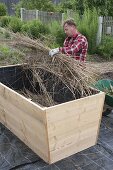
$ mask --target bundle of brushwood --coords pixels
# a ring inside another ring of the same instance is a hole
[[[23,69],[25,72],[29,69],[32,75],[32,78],[29,78],[32,88],[32,93],[29,89],[24,89],[24,95],[34,101],[34,100],[40,104],[44,106],[52,106],[56,104],[80,98],[91,95],[95,93],[90,87],[90,85],[94,83],[97,77],[97,76],[92,70],[89,64],[86,64],[88,63],[83,64],[71,57],[64,55],[60,53],[52,57],[49,56],[49,48],[45,47],[43,43],[38,40],[34,40],[26,36],[12,33],[14,38],[13,40],[13,44],[18,46],[27,47],[32,49],[32,56],[28,57],[27,56],[26,64],[23,65]]]

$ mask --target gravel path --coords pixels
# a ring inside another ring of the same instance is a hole
[[[111,62],[91,62],[87,63],[90,64],[91,69],[93,69],[93,71],[100,75],[102,78],[109,78],[113,80],[113,61],[109,61]]]

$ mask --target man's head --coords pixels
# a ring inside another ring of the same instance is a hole
[[[67,35],[67,36],[71,37],[77,33],[77,30],[76,25],[73,19],[68,19],[70,20],[66,20],[63,25],[64,31]]]

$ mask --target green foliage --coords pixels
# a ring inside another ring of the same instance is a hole
[[[109,0],[108,11],[108,16],[112,16],[113,18],[113,0]]]
[[[87,4],[90,9],[92,9],[94,6],[97,10],[99,15],[101,15],[105,16],[109,15],[109,14],[111,10],[110,8],[113,6],[113,0],[87,0]],[[112,10],[112,14],[113,16],[113,12]]]
[[[0,20],[0,26],[3,27],[7,27],[8,26],[10,21],[11,21],[11,17],[9,16],[3,16]]]
[[[4,45],[0,45],[0,50],[1,56],[0,57],[1,59],[7,56],[10,52],[10,48],[8,46]]]
[[[48,25],[42,24],[42,22],[38,20],[33,20],[31,21],[30,21],[24,24],[23,25],[21,29],[22,33],[24,33],[29,34],[27,35],[33,38],[39,38],[40,36],[40,34],[47,34],[49,31],[48,27],[46,26]]]
[[[63,1],[62,0],[60,4],[59,2],[57,9],[61,12],[67,12],[67,9],[70,9],[75,10],[76,6],[76,0],[67,0],[69,1],[64,0]]]
[[[9,39],[11,38],[11,36],[9,32],[5,31],[4,34],[4,38]]]
[[[97,53],[102,56],[106,59],[108,60],[112,58],[113,58],[113,37],[109,36],[105,36],[104,38],[103,36],[101,43],[98,47],[97,49]]]
[[[4,3],[0,3],[0,16],[5,16],[7,13],[7,9],[5,4]]]
[[[13,32],[17,33],[15,32],[20,32],[21,31],[22,23],[20,19],[16,17],[11,17],[11,19],[8,26],[10,30],[11,29]]]
[[[55,42],[54,45],[55,47],[62,46],[63,46],[63,43],[66,36],[61,25],[60,23],[59,25],[59,23],[55,21],[53,22],[49,25],[50,33],[52,35]]]
[[[45,11],[52,11],[52,12],[56,11],[55,6],[52,2],[51,0],[42,0],[44,1],[40,0],[28,0],[30,1],[26,0],[20,0],[18,4],[15,6],[17,16],[18,15],[20,14],[20,8],[33,9],[35,9]]]
[[[98,15],[96,9],[94,8],[95,9],[91,10],[88,9],[84,11],[84,15],[82,16],[82,20],[80,15],[76,15],[75,18],[76,22],[78,26],[78,30],[84,35],[85,35],[88,41],[89,46],[88,51],[91,54],[95,52],[96,46],[96,42],[98,27]]]
[[[16,64],[22,61],[24,54],[23,52],[22,54],[22,52],[18,50],[18,51],[14,49],[10,48],[10,47],[4,44],[2,45],[0,45],[0,61],[4,62],[7,63],[5,62],[9,63]]]
[[[62,28],[61,26],[56,32],[55,38],[56,36],[56,42],[59,46],[63,46],[63,43],[66,37],[66,36]]]
[[[29,35],[30,35],[30,22],[26,22],[28,23],[24,23],[21,28],[21,32],[25,34],[25,33]]]
[[[113,16],[113,0],[62,0],[60,4],[58,5],[57,9],[61,12],[65,12],[68,10],[66,9],[71,9],[78,12],[81,15],[83,15],[85,10],[86,9],[90,8],[88,9],[93,10],[93,8],[97,8],[95,9],[97,10],[99,15],[104,16],[110,15],[108,16]]]
[[[87,5],[87,0],[70,0],[66,1],[68,0],[65,0],[61,1],[62,2],[58,5],[57,10],[58,8],[60,12],[67,12],[67,9],[72,9],[70,10],[77,11],[81,16],[83,14],[85,9]]]
[[[10,39],[11,37],[9,32],[5,30],[1,29],[0,30],[0,37],[1,41],[3,39]]]
[[[79,15],[83,15],[86,8],[87,9],[88,9],[87,2],[87,0],[77,0],[76,3],[76,10],[78,11]]]
[[[67,9],[70,9],[76,11],[81,15],[83,15],[85,10],[85,9],[88,9],[93,10],[93,8],[97,8],[95,9],[97,10],[99,15],[104,16],[108,16],[106,15],[113,16],[113,0],[63,0],[56,6],[53,4],[51,0],[28,0],[21,0],[16,6],[16,12],[19,16],[20,12],[20,8],[32,9],[36,9],[44,11],[52,11],[67,12]]]

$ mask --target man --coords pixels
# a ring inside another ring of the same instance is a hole
[[[67,37],[64,42],[64,46],[62,47],[57,48],[50,50],[49,54],[51,57],[60,52],[67,55],[68,56],[70,56],[82,62],[84,62],[86,59],[87,51],[88,47],[88,43],[86,37],[82,35],[82,34],[78,32],[75,22],[71,19],[70,20],[66,20],[63,25],[64,31],[66,33]]]

